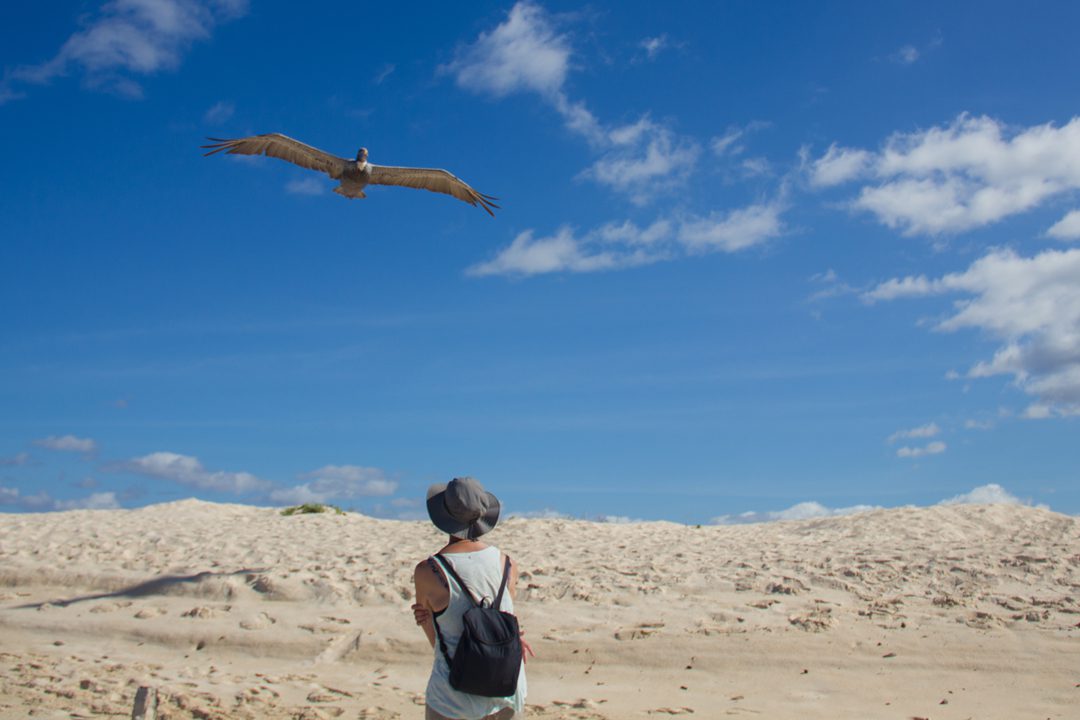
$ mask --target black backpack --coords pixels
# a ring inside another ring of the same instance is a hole
[[[440,553],[435,556],[469,599],[472,605],[463,615],[463,630],[453,657],[449,653],[434,616],[433,620],[441,649],[449,667],[449,683],[452,688],[465,693],[487,697],[507,697],[515,694],[522,660],[522,648],[517,618],[512,614],[500,610],[501,602],[509,577],[511,565],[507,557],[500,587],[492,605],[484,605],[485,599],[478,603],[449,560]]]

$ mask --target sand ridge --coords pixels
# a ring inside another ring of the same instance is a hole
[[[530,717],[589,719],[674,716],[863,717],[1013,717],[1068,718],[1080,704],[1080,525],[1076,518],[1016,505],[959,505],[872,511],[847,517],[750,525],[688,526],[665,522],[614,524],[558,519],[507,519],[490,537],[522,567],[517,610],[539,657],[530,666]],[[420,718],[431,651],[410,618],[413,564],[440,546],[443,538],[427,523],[375,519],[356,514],[283,516],[275,509],[189,500],[133,509],[0,516],[0,717],[127,717],[138,684],[158,687],[170,718]]]

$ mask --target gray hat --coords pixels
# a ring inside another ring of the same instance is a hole
[[[474,539],[492,530],[497,524],[501,507],[500,503],[494,495],[486,491],[478,481],[470,477],[455,478],[449,483],[441,483],[430,486],[427,493],[427,508],[432,522],[441,530],[451,535],[464,539]]]

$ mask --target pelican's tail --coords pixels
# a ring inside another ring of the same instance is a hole
[[[354,186],[339,185],[332,191],[349,199],[366,198],[366,195],[363,190]]]

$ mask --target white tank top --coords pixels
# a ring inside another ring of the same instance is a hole
[[[505,698],[490,698],[459,692],[449,685],[449,668],[436,638],[433,665],[426,692],[426,704],[441,715],[458,720],[478,720],[507,707],[513,708],[516,715],[522,715],[527,690],[524,663],[522,663],[515,695]],[[493,603],[502,580],[504,566],[501,553],[497,548],[490,546],[481,550],[461,553],[448,553],[444,555],[464,581],[478,602],[487,597],[489,604]],[[463,629],[462,616],[472,605],[455,580],[446,573],[436,560],[432,560],[438,572],[445,578],[449,587],[450,599],[447,608],[436,616],[439,632],[446,643],[449,654],[452,658]],[[508,591],[503,594],[500,610],[513,613],[513,601]]]

